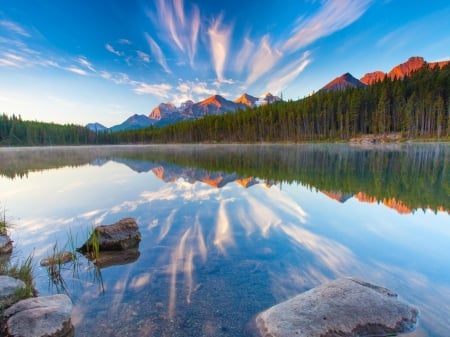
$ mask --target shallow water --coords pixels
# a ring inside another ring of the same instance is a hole
[[[448,314],[450,310],[450,146],[446,144],[410,145],[406,144],[366,149],[339,145],[200,146],[169,146],[0,149],[0,201],[11,223],[10,233],[16,244],[16,260],[33,254],[36,265],[36,285],[41,295],[64,292],[72,298],[74,305],[72,318],[76,336],[165,336],[243,336],[246,325],[255,314],[277,303],[324,282],[343,276],[357,277],[393,289],[403,299],[419,307],[421,313],[419,328],[408,336],[447,336],[450,329]],[[81,247],[94,225],[113,223],[124,217],[134,217],[143,236],[137,251],[129,252],[129,263],[98,267],[82,255],[62,270],[62,279],[51,281],[45,268],[38,266],[39,260],[52,252],[54,247],[70,249],[70,239]]]

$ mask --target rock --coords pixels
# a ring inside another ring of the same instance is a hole
[[[64,264],[69,262],[73,260],[74,259],[74,255],[70,252],[66,251],[64,251],[60,253],[55,255],[50,256],[41,260],[40,263],[41,266],[46,266]]]
[[[26,287],[25,283],[18,279],[9,276],[1,275],[0,278],[0,309],[8,306],[12,304],[16,301],[15,296],[16,292],[21,289],[25,289]]]
[[[256,335],[264,337],[286,337],[290,336],[303,337],[340,337],[391,336],[397,333],[407,332],[415,329],[418,318],[418,309],[399,300],[397,294],[385,288],[352,278],[342,278],[317,287],[272,307],[256,316],[254,324],[256,328]]]
[[[0,255],[4,255],[9,254],[12,252],[13,248],[13,242],[9,237],[8,235],[0,235]]]
[[[54,337],[73,336],[74,328],[71,322],[72,303],[68,296],[61,294],[53,296],[30,298],[18,302],[6,310],[3,315],[6,322],[6,336],[23,337]]]
[[[124,218],[114,224],[97,226],[94,231],[94,232],[88,240],[79,250],[84,253],[88,252],[93,250],[93,242],[98,241],[99,251],[108,250],[126,250],[137,246],[141,239],[141,235],[137,224],[135,220],[131,218]],[[97,239],[93,240],[93,235],[97,235]]]

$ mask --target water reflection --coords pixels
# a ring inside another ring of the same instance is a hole
[[[8,190],[8,211],[21,217],[13,231],[14,240],[22,245],[23,252],[34,249],[37,257],[57,240],[63,242],[67,226],[81,235],[94,224],[111,223],[128,216],[136,218],[142,233],[138,259],[126,265],[113,264],[101,270],[103,290],[99,290],[88,276],[88,265],[82,266],[80,281],[70,279],[69,286],[75,304],[74,317],[76,336],[92,335],[101,328],[104,336],[132,335],[137,336],[197,335],[210,336],[241,336],[244,325],[254,314],[276,303],[327,280],[350,275],[391,288],[421,309],[421,328],[412,336],[445,336],[450,327],[446,315],[450,310],[450,253],[447,248],[450,236],[449,210],[449,145],[434,144],[370,150],[343,146],[327,146],[183,147],[118,148],[87,151],[86,158],[77,164],[60,162],[57,170],[50,167],[36,174],[33,168],[46,166],[40,163],[21,168],[21,172],[28,172],[27,179],[11,179],[10,171],[0,180],[1,190]],[[55,180],[60,174],[60,180],[70,180],[71,191],[54,196],[55,186],[38,184],[44,179]],[[30,206],[37,199],[26,199],[37,190],[46,203],[40,210]],[[47,292],[42,274],[37,281],[42,293]],[[44,159],[54,165],[49,154]],[[27,193],[19,193],[26,185]]]

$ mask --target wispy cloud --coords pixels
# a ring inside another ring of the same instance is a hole
[[[283,45],[282,50],[290,52],[296,51],[321,38],[329,35],[349,25],[357,20],[368,8],[372,0],[327,0],[316,14],[306,19],[298,20],[297,24],[293,31],[291,36]]]
[[[16,23],[13,22],[8,20],[0,20],[0,26],[1,26],[10,31],[25,37],[31,37],[31,36],[26,30]]]
[[[120,44],[125,45],[130,45],[133,43],[130,40],[123,38],[121,40],[120,38],[117,42]]]
[[[172,86],[168,84],[162,83],[164,84],[157,84],[139,83],[137,87],[133,89],[134,92],[140,95],[147,94],[155,95],[160,97],[163,98],[169,98],[169,92],[172,88]]]
[[[277,49],[272,47],[269,40],[269,36],[265,35],[261,40],[260,44],[252,59],[250,63],[250,71],[246,81],[246,85],[250,85],[267,72],[272,69],[276,62],[282,57],[282,53]]]
[[[183,0],[172,0],[174,1],[159,0],[157,8],[157,18],[152,18],[155,24],[162,27],[165,33],[162,37],[169,37],[171,41],[165,41],[168,45],[172,45],[172,41],[179,50],[188,56],[189,62],[192,67],[197,49],[198,38],[200,27],[200,13],[199,9],[196,5],[192,5],[192,9],[189,16],[185,11]]]
[[[178,86],[175,88],[177,92],[171,92],[171,100],[175,105],[179,105],[189,100],[196,101],[205,97],[213,95],[216,93],[216,90],[209,88],[207,82],[191,81],[181,81],[180,79]]]
[[[137,49],[136,53],[139,59],[144,62],[147,63],[151,62],[150,61],[150,58],[148,54],[142,51],[138,50]]]
[[[65,68],[67,70],[73,73],[84,76],[87,76],[87,72],[84,70],[80,68],[73,66]]]
[[[0,66],[11,67],[20,68],[24,66],[26,62],[26,61],[23,57],[13,53],[10,53],[6,52],[8,53],[3,53],[2,57],[0,57]]]
[[[120,72],[118,73],[114,73],[106,71],[100,71],[100,76],[105,79],[113,82],[116,84],[124,84],[137,85],[138,82],[131,80],[127,74],[125,73]]]
[[[167,73],[171,73],[171,71],[168,65],[165,57],[160,47],[159,46],[153,39],[149,34],[145,33],[145,37],[149,45],[151,51],[157,61]]]
[[[217,18],[208,29],[208,34],[210,42],[211,52],[213,59],[212,58],[218,82],[222,82],[224,79],[224,75],[223,75],[228,52],[229,52],[229,48],[231,32],[231,28],[222,25],[222,17]]]
[[[243,45],[239,52],[237,54],[235,60],[235,70],[240,73],[244,70],[249,66],[249,59],[250,59],[255,46],[254,42],[251,41],[247,36],[244,40]]]
[[[275,73],[272,79],[269,80],[266,90],[268,92],[278,93],[285,89],[287,85],[291,82],[310,64],[312,60],[310,51],[306,51],[299,60],[295,60],[295,61],[289,64],[279,71]]]
[[[96,71],[93,66],[87,59],[87,58],[83,56],[78,58],[78,62],[83,66],[91,71],[91,72],[96,73]]]
[[[122,56],[123,54],[123,52],[121,52],[115,49],[112,45],[107,43],[105,46],[106,50],[107,50],[112,53],[118,56]]]

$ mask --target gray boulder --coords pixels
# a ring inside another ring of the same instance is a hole
[[[0,235],[0,255],[4,255],[9,254],[12,252],[13,248],[13,242],[8,235]]]
[[[290,336],[303,337],[353,337],[376,336],[391,336],[396,334],[410,331],[415,329],[418,318],[418,309],[399,300],[397,294],[385,288],[352,278],[343,278],[319,286],[286,301],[272,307],[256,316],[255,322],[252,323],[256,328],[255,335],[265,337],[286,337]]]
[[[137,246],[141,239],[141,233],[139,232],[139,228],[136,222],[133,218],[125,218],[113,224],[97,226],[89,239],[78,250],[84,253],[88,252],[92,252],[96,242],[98,242],[99,251],[108,250],[126,250]],[[95,234],[96,238],[92,238]]]
[[[71,322],[72,303],[68,296],[60,294],[51,296],[31,298],[20,301],[4,311],[3,317],[6,322],[5,327],[5,336],[24,337],[54,337],[73,336],[74,328]]]
[[[0,278],[0,309],[4,308],[8,306],[17,301],[16,296],[17,291],[21,289],[25,289],[26,287],[25,283],[18,279],[9,276],[1,275]]]

